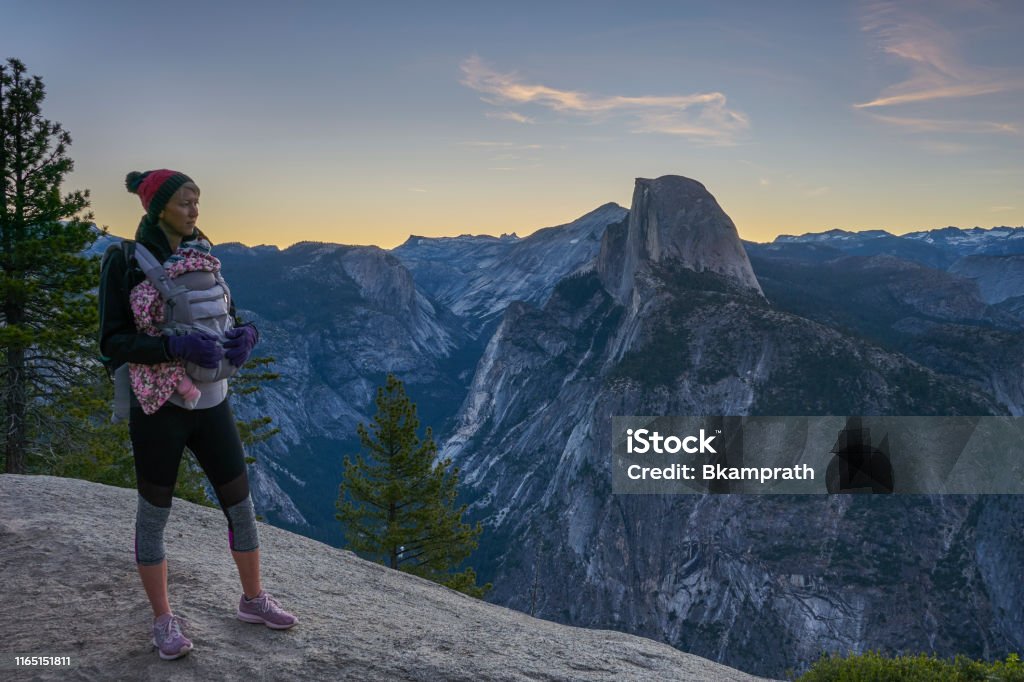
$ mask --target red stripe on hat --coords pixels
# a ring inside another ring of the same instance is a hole
[[[166,180],[178,172],[166,169],[159,169],[149,172],[139,185],[137,193],[140,197],[144,210],[148,210],[152,199],[156,193]]]

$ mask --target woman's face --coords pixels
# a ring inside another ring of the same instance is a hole
[[[195,227],[199,212],[199,189],[194,183],[185,183],[172,196],[165,206],[159,217],[161,224],[169,234],[185,238],[190,237]]]

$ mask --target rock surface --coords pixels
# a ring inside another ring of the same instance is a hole
[[[222,512],[177,500],[166,532],[172,605],[188,622],[195,650],[177,661],[160,661],[149,640],[150,613],[130,556],[136,492],[71,479],[0,475],[0,571],[3,587],[0,609],[0,667],[4,679],[288,680],[292,679],[470,681],[501,680],[752,680],[761,679],[643,638],[616,632],[561,626],[464,596],[430,582],[359,559],[352,554],[269,526],[261,525],[265,584],[301,621],[293,630],[281,632],[237,621],[233,613],[240,590],[226,547]],[[13,668],[13,655],[70,655],[73,668]]]
[[[596,265],[604,287],[621,303],[628,304],[638,272],[648,263],[674,262],[697,272],[709,271],[728,277],[743,287],[762,293],[733,222],[701,182],[680,176],[668,175],[653,179],[637,178],[627,224],[621,229],[609,229],[604,236]]]
[[[1008,299],[1024,295],[1024,255],[1018,254],[1009,255],[977,255],[967,256],[957,261],[949,268],[950,272],[977,282],[982,297],[986,303],[999,303]]]
[[[629,212],[614,203],[607,203],[567,224],[540,229],[523,239],[513,236],[463,236],[447,238],[427,238],[412,236],[403,244],[390,251],[412,274],[418,287],[466,321],[467,327],[475,336],[484,330],[491,331],[496,320],[512,302],[519,300],[543,306],[559,280],[593,260],[599,251],[606,227],[623,219]]]

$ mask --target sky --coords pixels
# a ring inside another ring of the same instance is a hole
[[[216,242],[287,245],[308,240],[393,248],[411,236],[528,233],[566,223],[610,201],[629,207],[635,179],[677,173],[703,182],[748,241],[829,229],[911,231],[944,227],[1024,225],[1024,13],[1020,0],[776,2],[443,2],[103,2],[0,0],[0,59],[19,58],[48,88],[42,114],[70,131],[75,167],[63,189],[89,189],[96,222],[119,236],[132,236],[142,212],[139,200],[123,189],[127,171],[169,167],[189,174],[202,189],[199,225]]]

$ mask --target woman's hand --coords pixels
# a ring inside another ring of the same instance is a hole
[[[224,356],[236,367],[240,367],[245,364],[258,340],[259,336],[255,327],[251,323],[228,330],[225,335],[228,339],[224,344],[225,351]]]
[[[197,331],[185,335],[167,336],[167,346],[169,354],[172,358],[193,362],[201,367],[212,369],[216,368],[224,355],[224,351],[217,342],[217,338],[205,332]]]

